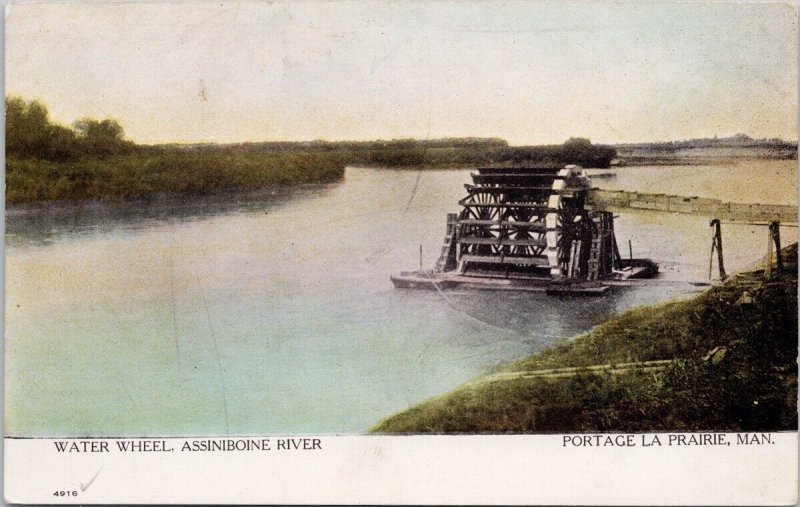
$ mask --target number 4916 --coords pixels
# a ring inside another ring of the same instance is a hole
[[[53,496],[60,497],[77,496],[78,493],[77,490],[66,491],[64,490],[58,490],[53,493]]]

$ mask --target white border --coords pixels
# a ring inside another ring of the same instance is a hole
[[[635,446],[564,446],[564,435],[406,436],[319,436],[321,450],[277,450],[277,440],[291,437],[254,437],[271,439],[270,451],[180,452],[184,441],[242,437],[204,437],[137,440],[164,441],[173,452],[117,452],[117,439],[91,439],[110,444],[108,453],[58,453],[53,442],[78,439],[5,439],[5,461],[14,465],[5,470],[5,500],[14,503],[174,503],[459,504],[776,505],[794,505],[797,501],[797,432],[765,433],[771,443],[737,445],[737,434],[720,434],[730,445],[667,445],[671,434],[600,435],[601,442],[607,435],[620,442],[629,437]],[[651,441],[657,435],[663,446],[643,447],[642,440]],[[77,491],[76,496],[56,497],[54,491]]]

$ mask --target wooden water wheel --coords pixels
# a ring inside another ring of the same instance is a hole
[[[574,165],[562,169],[549,167],[503,168],[481,168],[472,174],[473,183],[465,185],[468,195],[458,203],[463,207],[456,222],[456,237],[449,255],[455,262],[444,263],[466,274],[473,273],[492,276],[527,275],[558,279],[574,275],[576,258],[580,251],[576,246],[580,240],[582,228],[589,222],[585,204],[589,183],[588,178]]]

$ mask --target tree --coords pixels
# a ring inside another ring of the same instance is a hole
[[[79,147],[76,138],[75,132],[71,129],[58,125],[51,125],[48,131],[48,141],[45,153],[48,159],[59,161],[64,161],[74,159],[79,153]]]
[[[132,142],[124,140],[123,127],[114,119],[96,120],[87,117],[74,122],[75,130],[49,122],[47,107],[36,100],[28,102],[19,97],[10,96],[5,98],[6,124],[6,155],[23,158],[39,158],[58,161],[72,160],[81,156],[102,156],[129,152],[135,146]]]
[[[8,154],[29,157],[33,156],[46,157],[47,153],[49,133],[51,125],[48,119],[48,112],[45,106],[36,100],[26,103],[23,99],[16,97],[10,97],[5,100],[6,116],[6,150]]]
[[[123,128],[116,120],[108,119],[100,121],[89,118],[82,118],[73,124],[77,134],[77,139],[83,143],[89,153],[103,155],[119,153],[125,150],[129,145],[124,139],[124,132]]]
[[[566,163],[579,165],[583,167],[609,167],[611,161],[616,155],[616,149],[606,146],[594,146],[589,139],[583,138],[571,138],[565,142],[561,148],[563,160]]]

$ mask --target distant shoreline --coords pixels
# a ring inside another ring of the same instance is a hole
[[[376,141],[372,142],[248,143],[233,145],[192,145],[142,146],[117,139],[101,150],[86,142],[76,140],[67,153],[60,153],[58,143],[9,150],[6,162],[6,203],[10,205],[28,202],[95,199],[110,200],[144,196],[161,192],[208,192],[223,189],[251,189],[274,185],[292,185],[341,181],[346,166],[363,166],[385,168],[439,169],[471,167],[482,165],[560,165],[575,164],[587,167],[608,167],[617,152],[606,146],[592,145],[588,139],[573,138],[561,145],[512,147],[500,139],[461,139]]]
[[[87,200],[114,201],[152,196],[165,193],[197,197],[223,190],[255,190],[277,186],[294,186],[299,184],[334,183],[343,179],[345,167],[365,167],[404,171],[435,170],[464,170],[483,165],[507,166],[525,165],[525,162],[477,160],[473,163],[444,159],[432,159],[425,163],[408,164],[382,163],[376,160],[356,160],[366,154],[300,151],[244,152],[231,149],[202,151],[171,149],[155,152],[150,147],[132,153],[101,158],[64,162],[8,157],[6,161],[6,207],[13,207],[26,204],[60,201],[74,202]],[[716,165],[721,167],[749,160],[796,160],[796,152],[753,150],[745,150],[734,156],[709,148],[696,148],[690,153],[682,152],[669,154],[657,151],[651,153],[623,152],[611,163],[610,170],[622,170],[626,167],[657,166]]]
[[[697,147],[666,149],[659,146],[646,145],[633,147],[617,146],[617,159],[612,162],[613,166],[621,167],[628,166],[673,165],[722,165],[731,164],[750,159],[789,160],[797,160],[797,146],[782,145],[778,146],[749,146],[736,147],[730,146],[708,147]]]
[[[114,119],[81,118],[70,128],[49,121],[47,106],[36,100],[29,101],[9,95],[5,100],[6,120],[6,204],[63,200],[116,200],[168,192],[209,192],[224,189],[255,189],[275,185],[340,182],[346,166],[358,166],[404,169],[459,169],[479,166],[520,167],[540,165],[561,166],[572,164],[587,168],[607,168],[613,165],[666,165],[718,163],[729,157],[797,158],[797,143],[774,139],[753,139],[743,133],[732,136],[666,142],[610,145],[592,144],[588,138],[572,137],[561,144],[521,146],[511,146],[503,138],[481,137],[355,141],[248,142],[227,144],[212,143],[141,145],[125,138],[123,126]]]
[[[229,189],[248,190],[280,185],[341,182],[346,166],[410,170],[456,170],[480,166],[515,167],[540,165],[561,166],[573,164],[587,168],[599,168],[635,166],[724,165],[747,159],[795,160],[798,146],[779,140],[753,140],[745,136],[731,138],[664,143],[594,145],[586,138],[572,138],[561,145],[509,146],[504,140],[495,138],[456,138],[353,142],[275,142],[230,144],[138,145],[117,138],[106,145],[89,142],[73,133],[70,142],[62,146],[53,141],[47,129],[59,132],[60,127],[49,125],[40,136],[45,144],[19,147],[20,142],[7,144],[6,175],[6,205],[63,200],[76,201],[89,199],[110,200],[146,196],[164,192],[186,192],[194,194]]]

